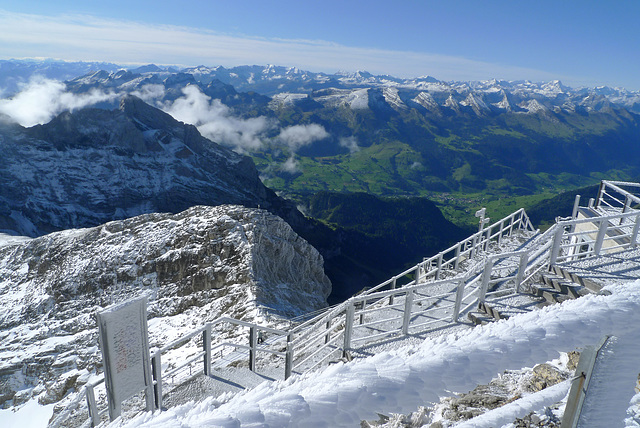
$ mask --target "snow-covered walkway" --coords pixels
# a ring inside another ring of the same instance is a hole
[[[508,369],[518,369],[556,358],[560,353],[596,344],[605,334],[628,338],[629,342],[640,343],[640,280],[610,286],[611,295],[593,295],[551,306],[506,320],[440,337],[428,338],[416,346],[407,346],[346,364],[340,363],[284,381],[266,382],[252,389],[235,394],[208,398],[198,403],[189,403],[160,412],[142,414],[129,421],[115,421],[112,426],[184,427],[197,426],[358,426],[361,420],[376,419],[378,413],[406,413],[438,401],[442,397],[451,395],[451,391],[467,391]],[[622,406],[629,407],[629,397],[624,395]],[[621,426],[625,423],[618,418],[611,426]]]

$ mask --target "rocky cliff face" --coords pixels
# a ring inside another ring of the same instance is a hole
[[[58,232],[24,242],[14,242],[0,247],[0,406],[7,407],[37,397],[42,404],[57,402],[80,387],[100,365],[95,313],[105,306],[144,294],[149,297],[150,346],[161,346],[199,325],[223,315],[273,325],[291,316],[325,307],[332,286],[323,271],[323,260],[317,251],[301,238],[281,219],[262,210],[227,205],[215,207],[197,206],[178,214],[148,214],[91,228]]]
[[[220,146],[201,136],[195,127],[185,124],[131,96],[126,96],[117,110],[84,109],[74,113],[64,113],[44,125],[26,128],[0,120],[0,219],[0,229],[33,237],[68,228],[93,226],[109,221],[152,212],[179,212],[195,205],[237,204],[268,209],[294,223],[302,220],[294,205],[278,197],[261,183],[252,160]]]

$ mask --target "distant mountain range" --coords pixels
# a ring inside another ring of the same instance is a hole
[[[149,103],[173,114],[191,108],[191,114],[178,119],[195,124],[210,139],[252,156],[266,185],[304,204],[317,191],[341,191],[364,192],[388,196],[433,196],[435,192],[482,193],[491,197],[532,194],[549,189],[561,190],[593,183],[600,177],[614,176],[624,178],[638,176],[640,166],[630,160],[640,153],[640,93],[619,88],[568,88],[558,81],[539,83],[524,81],[443,82],[431,77],[400,79],[389,76],[375,76],[365,72],[326,74],[275,66],[195,67],[179,70],[151,65],[128,70],[113,71],[113,66],[72,64],[75,70],[94,67],[95,71],[67,80],[66,90],[77,95],[101,93],[108,95],[95,106],[113,109],[122,95],[134,93]],[[11,71],[22,70],[22,81],[39,71],[37,66],[9,67],[5,62],[0,69],[0,84]],[[46,70],[64,68],[59,64],[42,63]],[[288,138],[282,138],[281,131],[297,126]],[[221,124],[219,115],[224,113],[227,123]],[[187,94],[185,90],[190,87],[198,89]]]
[[[0,61],[0,91],[7,97],[36,74],[57,78],[67,77],[64,90],[81,97],[84,106],[96,94],[102,94],[92,105],[113,110],[124,95],[132,94],[186,122],[194,124],[209,139],[253,157],[265,184],[303,204],[317,191],[353,191],[389,196],[433,196],[434,192],[482,193],[491,196],[534,194],[543,190],[559,190],[594,183],[601,177],[631,178],[640,174],[640,166],[630,160],[640,153],[640,92],[606,87],[572,89],[557,81],[539,83],[520,81],[443,82],[429,76],[409,79],[373,75],[365,72],[325,74],[278,66],[192,67],[179,70],[153,65],[117,70],[115,64],[18,61]]]
[[[429,253],[437,252],[463,233],[446,220],[433,204],[425,200],[429,215],[436,215],[440,227],[428,229],[430,233],[406,243],[400,241],[391,248],[388,241],[367,230],[330,228],[315,220],[304,217],[292,202],[278,196],[261,182],[252,160],[204,138],[194,126],[184,124],[136,97],[128,95],[121,100],[116,110],[89,108],[60,114],[48,123],[27,128],[0,118],[0,222],[0,232],[36,237],[59,230],[90,227],[147,213],[177,213],[197,205],[237,204],[265,209],[283,218],[297,232],[318,249],[324,257],[326,270],[333,283],[332,301],[344,299],[357,290],[383,280]]]
[[[124,67],[113,63],[95,62],[66,62],[50,60],[0,60],[0,86],[6,97],[17,91],[20,83],[26,83],[34,75],[65,81],[72,80],[82,81],[92,86],[114,87],[127,83],[128,87],[149,83],[160,83],[169,76],[180,73],[190,75],[200,86],[206,86],[216,80],[233,87],[239,92],[254,92],[271,97],[280,94],[276,99],[294,102],[303,98],[301,94],[313,95],[313,91],[328,89],[396,88],[384,92],[384,99],[397,108],[421,106],[426,109],[438,112],[437,106],[454,110],[467,107],[477,114],[508,112],[534,113],[544,110],[573,112],[582,108],[587,111],[599,111],[609,108],[621,107],[640,114],[640,92],[604,86],[592,88],[584,87],[574,89],[564,85],[558,80],[546,82],[492,80],[467,82],[442,81],[430,76],[404,79],[386,75],[373,75],[365,71],[341,72],[332,74],[311,72],[292,67],[268,65],[239,66],[230,68],[198,66],[181,69],[151,64],[137,67]],[[431,94],[430,98],[419,93]]]
[[[65,99],[76,97],[68,107],[74,114],[64,113],[48,124],[19,130],[15,125],[4,124],[4,140],[10,144],[12,132],[38,140],[36,153],[46,146],[67,143],[96,145],[95,170],[98,175],[104,163],[116,159],[122,149],[94,141],[116,142],[118,129],[134,145],[126,150],[141,159],[150,159],[144,167],[127,159],[112,163],[104,171],[118,171],[118,164],[131,165],[130,182],[142,185],[141,172],[151,164],[166,181],[168,168],[179,173],[181,185],[143,208],[134,204],[136,191],[133,187],[115,201],[84,197],[104,213],[87,224],[158,210],[177,212],[190,205],[185,199],[199,193],[192,203],[216,205],[215,193],[205,191],[217,178],[202,187],[194,178],[213,173],[200,169],[204,164],[177,148],[194,127],[185,127],[178,135],[130,116],[126,127],[113,121],[122,98],[134,94],[140,102],[135,105],[149,104],[195,126],[208,139],[252,157],[257,169],[251,183],[257,183],[258,174],[267,187],[296,202],[300,208],[317,217],[347,229],[333,230],[304,219],[292,203],[278,202],[272,210],[286,220],[324,254],[332,281],[357,286],[370,285],[400,266],[392,256],[374,262],[357,248],[385,248],[381,234],[372,229],[352,228],[357,211],[334,197],[330,200],[342,207],[341,216],[331,216],[332,205],[319,210],[313,197],[319,192],[360,192],[387,197],[416,196],[467,201],[472,210],[484,198],[499,198],[568,189],[592,184],[601,178],[629,179],[640,175],[640,93],[618,88],[570,88],[557,81],[544,83],[492,81],[478,82],[443,82],[431,77],[400,79],[363,72],[326,74],[274,66],[196,67],[179,70],[152,65],[122,70],[113,64],[0,61],[0,85],[6,98],[10,92],[4,82],[20,82],[28,87],[32,75],[71,76],[64,83]],[[36,204],[39,193],[20,203],[39,210],[41,218],[29,221],[40,231],[56,230],[48,220],[70,210]],[[394,250],[403,254],[435,252],[456,232]],[[154,151],[141,155],[134,148],[150,144],[166,149],[175,147],[169,167],[153,163]],[[52,173],[42,166],[42,172],[16,179],[3,170],[4,183],[40,180]],[[55,196],[81,192],[70,183],[41,190]],[[234,198],[225,202],[270,208],[265,198]],[[3,228],[12,230],[17,218],[5,204],[0,207],[5,214]],[[394,213],[386,208],[371,219],[382,229]],[[356,258],[368,273],[355,277],[346,267]],[[16,199],[15,187],[9,186],[5,200]],[[79,108],[87,104],[98,108],[89,115]],[[87,218],[85,211],[73,209],[76,220]],[[358,197],[370,207],[377,204]],[[383,272],[372,272],[386,263]],[[17,150],[9,144],[6,154]],[[29,159],[28,152],[15,157]],[[67,222],[80,227],[83,222]],[[230,182],[244,183],[231,177]]]

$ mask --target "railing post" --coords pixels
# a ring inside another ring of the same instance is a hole
[[[212,358],[211,353],[211,324],[208,322],[203,332],[203,350],[205,354],[204,357],[204,374],[208,376],[211,374],[211,362]]]
[[[482,250],[487,251],[489,248],[490,241],[491,237],[492,227],[490,226],[488,226],[486,234],[486,239],[485,243]]]
[[[523,280],[527,265],[528,265],[529,255],[528,253],[523,253],[520,258],[520,261],[516,278],[516,292],[519,293],[521,292],[521,288],[522,280]]]
[[[408,333],[410,321],[412,307],[414,295],[414,290],[411,290],[406,293],[405,300],[405,304],[403,317],[402,334],[407,335]]]
[[[359,317],[359,323],[362,324],[364,323],[364,313],[361,312],[360,316]],[[366,307],[366,300],[363,300],[362,303],[361,311],[364,311]]]
[[[154,387],[155,405],[156,409],[162,410],[162,389],[161,354],[157,351],[152,358],[152,375],[154,383]]]
[[[595,256],[599,256],[601,251],[604,239],[605,238],[608,226],[608,221],[606,220],[601,220],[593,251]]]
[[[502,235],[504,231],[504,222],[500,222],[500,231],[498,237],[498,245],[501,245],[502,237]]]
[[[630,244],[633,248],[637,245],[636,241],[640,224],[640,216],[639,214],[636,218],[631,237]]]
[[[464,293],[464,289],[466,284],[466,280],[464,279],[459,281],[456,290],[456,294],[454,308],[452,316],[452,322],[457,322],[459,316],[462,299]]]
[[[562,225],[557,225],[558,229],[554,234],[553,243],[551,251],[549,263],[549,267],[555,264],[559,255],[562,237],[564,230]]]
[[[574,221],[577,217],[579,206],[579,204],[581,197],[579,194],[577,194],[574,201],[574,204],[572,212],[572,219],[574,219]]]
[[[472,259],[474,256],[476,252],[477,239],[478,233],[474,234],[472,241],[472,246],[470,252],[469,258]]]
[[[91,422],[91,426],[94,427],[98,426],[101,422],[100,417],[98,412],[95,398],[94,387],[92,384],[87,384],[85,388],[86,394],[87,403],[89,411],[89,414]]]
[[[396,285],[397,278],[394,276],[392,280],[391,286],[391,290],[395,290],[397,283]],[[394,301],[394,296],[392,293],[389,298],[389,305],[393,305]]]
[[[602,200],[601,202],[603,192],[603,188],[604,184],[601,180],[598,191],[595,206],[595,208],[598,208],[601,204]]]
[[[485,265],[482,278],[482,282],[479,296],[478,297],[478,303],[484,302],[485,298],[487,292],[492,270],[494,263],[493,259],[488,258]]]
[[[325,335],[325,344],[329,342],[330,340],[330,335],[331,335],[330,331],[332,319],[329,319],[326,323],[326,330],[328,331]]]
[[[627,196],[626,194],[622,211],[622,214],[626,213],[630,207],[631,201],[628,194]],[[624,219],[625,218],[621,217],[619,223],[619,225],[622,225],[624,221]]]
[[[343,353],[343,357],[348,358],[351,347],[351,340],[353,328],[354,315],[355,311],[355,306],[353,302],[349,302],[346,308],[345,313],[345,323],[344,336]]]
[[[456,270],[458,269],[460,256],[461,250],[461,242],[459,242],[456,248],[454,264],[454,270]]]
[[[443,253],[441,252],[437,260],[437,268],[435,276],[435,280],[439,280],[440,278],[441,270],[443,259]]]
[[[249,368],[252,372],[256,370],[255,364],[256,360],[257,340],[256,327],[251,325],[250,329],[249,340],[250,344],[249,355]]]
[[[285,380],[291,376],[293,368],[294,347],[290,340],[290,334],[287,338],[287,342],[285,358]]]

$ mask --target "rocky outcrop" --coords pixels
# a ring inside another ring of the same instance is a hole
[[[151,347],[165,344],[194,327],[224,315],[274,326],[285,318],[325,307],[332,286],[323,271],[323,260],[317,251],[295,233],[287,223],[264,210],[225,205],[216,207],[197,206],[177,214],[148,214],[91,228],[58,232],[28,241],[0,247],[0,406],[7,406],[37,395],[42,403],[57,402],[70,391],[77,390],[100,365],[95,315],[103,307],[141,295],[149,298],[150,334]]]
[[[73,113],[63,113],[44,125],[26,128],[0,120],[0,223],[0,229],[33,237],[64,229],[95,226],[110,221],[152,212],[179,212],[196,205],[239,204],[250,207],[261,207],[285,218],[293,224],[304,220],[293,204],[280,198],[262,184],[252,160],[202,137],[195,127],[177,121],[167,114],[150,106],[134,96],[125,96],[117,110],[84,109]]]

